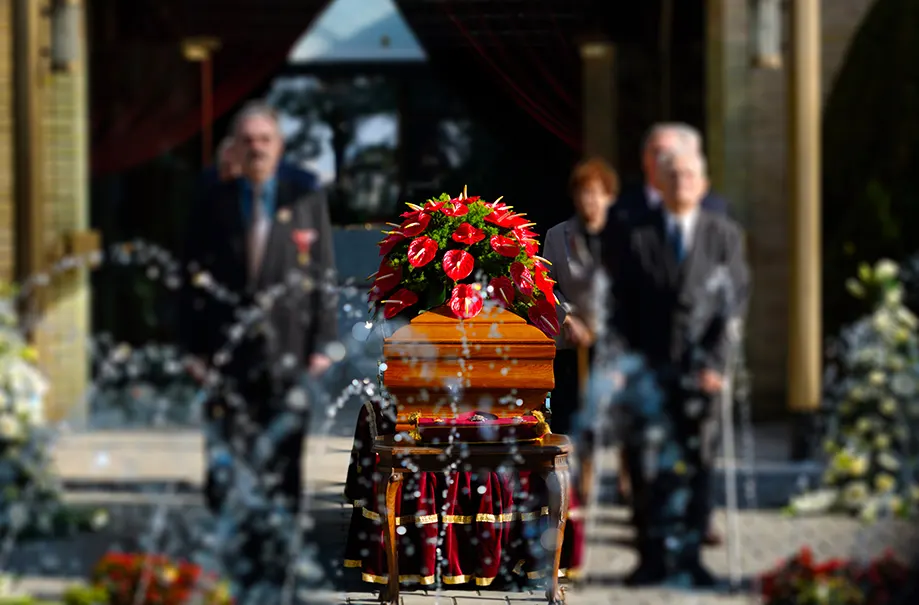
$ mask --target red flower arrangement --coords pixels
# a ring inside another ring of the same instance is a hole
[[[192,603],[201,603],[207,605],[232,605],[232,600],[225,585],[218,582],[215,576],[204,574],[199,566],[183,561],[172,561],[166,557],[157,555],[108,553],[96,564],[92,576],[92,589],[103,592],[106,598],[105,605],[153,605],[186,605]],[[138,593],[144,595],[138,600]]]
[[[465,192],[455,199],[445,193],[421,206],[408,204],[410,210],[402,214],[403,222],[393,228],[379,244],[382,260],[369,294],[372,311],[388,319],[405,312],[418,312],[444,306],[458,319],[469,319],[480,314],[487,299],[521,316],[551,337],[559,333],[553,280],[549,278],[548,262],[537,255],[539,244],[533,226],[525,217],[500,201],[486,202],[477,197],[468,197]]]
[[[889,551],[879,558],[866,565],[838,559],[834,559],[818,564],[809,548],[803,548],[797,555],[786,561],[781,562],[775,569],[760,578],[764,605],[885,605],[904,588],[909,572],[908,568]]]

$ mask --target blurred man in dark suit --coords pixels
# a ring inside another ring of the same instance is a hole
[[[215,182],[194,205],[185,251],[187,268],[193,276],[182,293],[180,330],[189,354],[193,356],[188,369],[203,382],[212,371],[219,373],[223,386],[207,405],[208,434],[208,465],[205,496],[212,513],[224,513],[232,486],[243,473],[253,485],[243,508],[252,508],[260,518],[286,513],[293,524],[300,506],[302,474],[301,461],[308,414],[308,390],[303,388],[306,373],[317,379],[331,364],[327,348],[337,341],[337,298],[331,224],[325,195],[297,177],[278,168],[284,144],[274,109],[256,102],[244,108],[235,120],[233,136],[241,156],[242,177]],[[251,565],[243,583],[284,569],[264,562]],[[219,284],[229,295],[218,297],[199,287],[209,282]],[[240,316],[240,311],[255,312],[246,324]],[[296,533],[296,525],[286,528],[287,535]]]
[[[642,167],[645,181],[641,186],[628,188],[621,194],[617,202],[617,210],[636,220],[646,211],[659,208],[662,200],[656,165],[657,158],[663,153],[668,153],[681,146],[702,154],[702,138],[698,130],[687,124],[679,123],[660,123],[653,126],[646,135],[642,147]],[[724,199],[709,189],[703,199],[701,207],[707,211],[719,214],[728,214],[728,204]]]
[[[688,124],[675,122],[655,124],[647,133],[642,145],[642,166],[645,179],[641,186],[628,188],[620,195],[616,205],[617,216],[627,224],[640,222],[646,214],[660,208],[662,201],[657,165],[657,160],[661,154],[670,153],[682,148],[702,155],[702,137],[698,130]],[[728,216],[728,205],[725,199],[707,188],[700,207],[708,212]],[[630,481],[628,473],[629,462],[622,458],[619,487],[622,496],[627,499],[630,497]],[[706,534],[705,543],[711,546],[719,546],[722,542],[722,537],[712,529]]]
[[[628,581],[636,586],[670,581],[681,585],[712,586],[715,580],[701,563],[700,550],[711,514],[710,483],[718,429],[720,397],[733,346],[729,331],[730,322],[745,314],[749,283],[741,229],[728,218],[700,207],[708,187],[704,157],[685,146],[659,156],[655,169],[662,199],[660,205],[633,222],[614,286],[613,332],[621,338],[627,350],[644,359],[645,372],[658,386],[652,391],[638,393],[626,403],[629,430],[624,445],[632,486],[633,513],[640,563]]]

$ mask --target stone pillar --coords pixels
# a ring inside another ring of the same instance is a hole
[[[618,157],[618,135],[616,127],[617,109],[617,98],[615,68],[615,47],[611,42],[591,40],[581,43],[580,48],[582,64],[582,86],[583,108],[582,112],[583,152],[585,156],[600,156],[616,167]]]
[[[749,13],[747,3],[730,0],[706,0],[706,117],[707,127],[705,147],[709,162],[710,176],[713,188],[729,200],[734,215],[746,228],[751,228],[748,193],[749,135],[749,59],[750,53],[748,27]]]
[[[37,298],[38,308],[29,336],[39,351],[39,364],[51,386],[46,403],[46,413],[49,420],[76,420],[79,425],[85,414],[85,401],[89,385],[87,348],[89,333],[89,289],[87,269],[60,270],[56,264],[86,240],[88,213],[88,170],[86,44],[83,30],[79,36],[80,57],[65,71],[52,71],[47,49],[52,48],[51,21],[38,2],[30,0],[12,0],[15,10],[14,42],[15,74],[13,93],[16,100],[14,117],[16,150],[15,156],[17,233],[16,275],[20,280],[42,275],[48,279]]]
[[[821,271],[822,243],[821,210],[821,44],[821,4],[815,1],[803,2],[791,2],[791,59],[789,63],[789,89],[788,164],[790,187],[789,231],[790,265],[789,288],[789,306],[788,407],[794,413],[810,417],[820,406],[822,385],[822,313]],[[807,434],[809,422],[795,422],[802,430],[793,446],[793,458],[803,458],[809,454]]]
[[[13,80],[14,76],[12,46],[9,42],[13,36],[13,0],[0,0],[0,40],[7,41],[0,46],[0,282],[11,282],[14,278],[16,250],[15,246],[14,161]]]
[[[41,54],[42,45],[41,34],[43,19],[40,4],[29,0],[12,0],[13,97],[15,224],[17,239],[15,259],[15,272],[17,280],[22,281],[38,274],[45,268],[44,256],[45,238],[42,207],[44,185],[41,172],[43,161],[43,141],[41,123],[46,67]],[[29,315],[41,312],[41,293],[28,299],[27,322],[32,319]]]

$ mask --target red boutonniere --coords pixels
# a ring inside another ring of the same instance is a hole
[[[303,265],[307,264],[310,260],[310,251],[312,246],[318,238],[318,232],[314,229],[298,229],[293,231],[292,237],[298,252],[298,262]]]

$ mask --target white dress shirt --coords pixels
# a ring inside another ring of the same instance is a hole
[[[662,199],[661,193],[658,190],[651,186],[646,184],[644,189],[649,209],[653,210],[657,208],[661,205]]]

